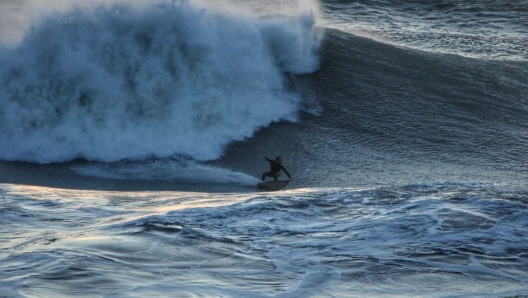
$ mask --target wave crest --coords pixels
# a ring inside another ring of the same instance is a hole
[[[0,96],[0,145],[0,159],[43,163],[61,162],[78,158],[108,162],[124,159],[137,159],[183,155],[198,160],[218,159],[227,143],[249,137],[259,128],[279,120],[294,120],[299,109],[300,96],[285,89],[283,72],[298,74],[313,72],[318,66],[317,52],[321,37],[314,27],[314,16],[308,11],[295,16],[261,19],[245,14],[215,9],[187,1],[175,1],[171,4],[159,3],[140,8],[124,5],[91,9],[76,9],[44,19],[30,31],[14,50],[4,50],[0,55],[0,78],[4,83]]]

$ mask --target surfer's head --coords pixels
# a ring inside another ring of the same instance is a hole
[[[277,156],[275,159],[275,160],[277,163],[281,163],[281,159],[282,160],[280,156]]]

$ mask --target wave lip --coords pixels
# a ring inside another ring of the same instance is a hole
[[[314,15],[306,11],[295,16],[260,19],[244,13],[222,10],[187,1],[176,1],[171,4],[159,3],[140,8],[124,5],[116,5],[109,8],[79,9],[44,19],[31,30],[16,49],[3,51],[0,55],[0,78],[5,84],[0,93],[0,159],[42,163],[61,162],[79,158],[108,162],[121,160],[180,155],[199,160],[218,159],[227,143],[249,137],[259,128],[280,120],[295,120],[301,98],[285,88],[283,73],[303,74],[315,71],[319,64],[317,53],[321,35],[314,30]]]

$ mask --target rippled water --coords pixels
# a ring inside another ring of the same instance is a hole
[[[35,187],[3,187],[2,201],[3,249],[1,262],[3,287],[11,293],[41,297],[62,295],[138,297],[146,295],[174,295],[178,297],[210,296],[305,297],[316,295],[339,297],[424,296],[443,297],[464,296],[495,297],[526,292],[528,242],[518,240],[527,238],[526,191],[486,185],[431,184],[365,189],[301,189],[272,194],[220,194],[156,192],[134,193],[60,190]]]

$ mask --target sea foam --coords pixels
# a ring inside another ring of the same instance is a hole
[[[187,156],[200,161],[215,159],[221,156],[227,143],[249,137],[257,130],[275,121],[295,121],[300,105],[301,97],[285,88],[284,73],[299,74],[314,72],[319,64],[317,53],[321,38],[320,33],[314,29],[315,19],[314,12],[305,10],[294,15],[263,18],[229,8],[209,7],[205,4],[191,1],[172,1],[141,6],[124,4],[91,8],[77,8],[45,17],[31,28],[17,47],[0,51],[0,76],[3,86],[0,90],[0,159],[42,163],[61,162],[79,158],[107,162],[129,159],[134,160],[154,157]]]

